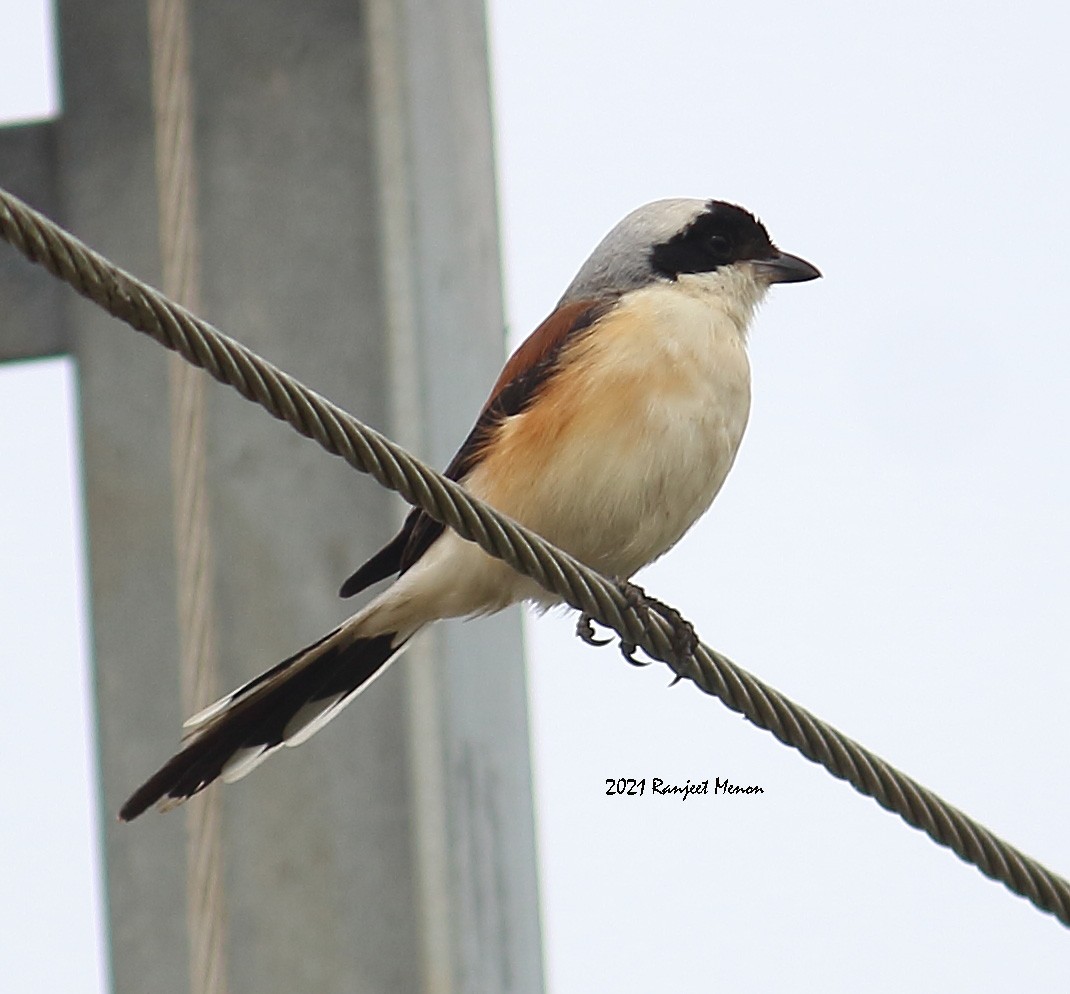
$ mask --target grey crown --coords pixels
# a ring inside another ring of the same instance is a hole
[[[667,241],[685,228],[707,209],[709,201],[695,198],[675,198],[655,201],[642,206],[631,212],[612,229],[595,248],[563,295],[558,306],[579,300],[615,295],[644,286],[661,278],[652,268],[650,255],[654,246]]]

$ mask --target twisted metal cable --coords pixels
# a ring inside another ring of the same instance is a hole
[[[881,759],[705,645],[686,658],[678,658],[669,623],[656,613],[644,611],[642,618],[617,585],[481,502],[336,406],[109,262],[0,188],[0,237],[112,314],[235,389],[357,469],[367,473],[460,534],[616,632],[752,721],[902,819],[1064,924],[1070,927],[1070,884]]]

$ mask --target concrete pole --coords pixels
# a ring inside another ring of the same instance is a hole
[[[312,386],[442,465],[469,428],[502,359],[504,346],[483,9],[475,0],[436,3],[232,0],[191,10],[191,51],[203,314]],[[524,674],[517,613],[480,623],[441,625],[312,743],[282,755],[221,795],[228,988],[234,992],[539,992],[542,984]],[[191,990],[185,897],[186,859],[182,815],[172,814],[121,827],[110,818],[123,798],[175,746],[181,718],[165,353],[73,296],[41,289],[39,324],[50,307],[62,318],[42,351],[73,348],[80,376],[112,963],[116,992]],[[221,684],[234,686],[319,635],[351,609],[333,599],[340,580],[391,535],[402,511],[398,501],[222,387],[207,390],[208,487]],[[16,144],[56,179],[51,212],[96,248],[150,281],[160,280],[146,9],[139,0],[64,1],[59,11],[64,114],[61,121]],[[0,293],[25,275],[11,277],[6,256],[0,258]],[[26,345],[4,342],[5,355],[26,354]]]

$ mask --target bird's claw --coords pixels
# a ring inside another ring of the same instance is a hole
[[[694,656],[698,646],[698,639],[692,624],[688,621],[673,607],[647,594],[641,587],[629,581],[621,581],[619,585],[622,592],[631,607],[648,618],[652,614],[657,614],[671,627],[671,643],[674,655],[679,659],[686,660]],[[678,674],[669,686],[675,685],[681,678]]]
[[[592,616],[584,611],[580,616],[577,622],[576,629],[576,635],[585,643],[592,646],[601,647],[610,644],[613,638],[608,638],[600,639],[595,637]]]
[[[645,661],[635,658],[634,654],[638,648],[637,644],[621,638],[619,646],[621,654],[628,663],[634,666],[643,667],[650,665],[650,660]]]
[[[595,638],[593,625],[594,619],[590,614],[583,612],[578,619],[576,627],[576,634],[584,643],[597,647],[603,647],[613,642],[613,638]],[[637,644],[622,638],[619,643],[621,653],[630,664],[636,666],[646,666],[650,663],[635,658],[634,654],[638,648]]]
[[[699,649],[699,637],[694,632],[694,626],[675,608],[663,601],[648,595],[640,585],[628,583],[633,589],[630,596],[639,598],[639,606],[648,613],[658,614],[672,629],[672,650],[677,659],[690,659]],[[669,686],[677,684],[682,677],[677,676]]]
[[[646,594],[642,588],[629,581],[618,581],[619,587],[629,606],[648,617],[652,613],[656,613],[666,621],[672,629],[672,647],[677,657],[685,659],[691,657],[697,648],[698,642],[693,626],[672,607]],[[587,644],[600,647],[611,643],[613,638],[600,639],[595,637],[592,616],[584,611],[577,620],[576,635]],[[650,662],[634,658],[639,645],[622,637],[618,646],[626,661],[635,666],[647,666]],[[669,686],[675,685],[681,678],[678,674]]]

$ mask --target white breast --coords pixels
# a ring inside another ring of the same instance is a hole
[[[750,404],[749,366],[744,348],[747,323],[764,290],[748,273],[683,276],[678,284],[661,283],[629,293],[593,333],[568,348],[561,373],[552,380],[537,404],[506,422],[493,459],[487,458],[468,482],[472,490],[601,571],[625,578],[672,547],[712,502],[731,467],[746,425]]]

